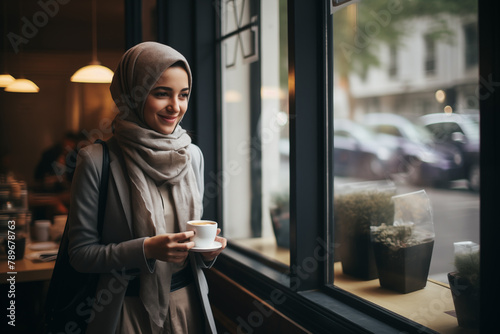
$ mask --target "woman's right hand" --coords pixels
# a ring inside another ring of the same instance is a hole
[[[187,231],[185,232],[164,234],[146,238],[144,242],[144,251],[147,259],[154,259],[166,262],[179,263],[183,263],[186,259],[189,253],[188,251],[195,245],[191,239],[194,235],[194,231]]]

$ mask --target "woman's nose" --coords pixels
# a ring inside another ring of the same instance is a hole
[[[176,98],[172,98],[174,99],[171,99],[168,107],[169,107],[168,109],[174,112],[180,112],[180,106],[179,102]]]

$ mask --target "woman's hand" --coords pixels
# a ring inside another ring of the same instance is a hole
[[[203,258],[205,262],[207,262],[211,261],[217,257],[227,245],[227,240],[223,237],[218,236],[218,235],[221,231],[221,229],[219,227],[217,230],[217,235],[215,239],[215,241],[220,242],[222,245],[223,246],[219,249],[215,251],[211,252],[207,252],[201,253]]]
[[[194,243],[190,240],[194,235],[194,231],[185,231],[187,232],[165,234],[159,235],[145,239],[144,244],[144,251],[147,259],[155,259],[166,262],[179,263],[183,263],[186,259],[191,248],[194,247]]]

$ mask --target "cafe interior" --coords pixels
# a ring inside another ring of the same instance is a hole
[[[212,308],[219,333],[479,333],[478,329],[461,328],[454,316],[444,320],[432,311],[445,306],[453,309],[452,298],[438,299],[444,288],[426,286],[427,296],[407,294],[393,301],[390,293],[382,293],[374,300],[365,297],[369,288],[364,285],[354,292],[335,286],[333,270],[334,254],[325,250],[333,241],[333,233],[323,222],[333,218],[326,167],[331,161],[325,150],[326,123],[333,121],[325,115],[332,106],[327,87],[336,84],[325,74],[332,63],[327,41],[331,9],[348,5],[352,1],[327,1],[281,0],[271,1],[286,20],[287,62],[281,64],[279,59],[269,66],[285,66],[281,80],[287,87],[284,102],[288,109],[289,123],[283,124],[289,143],[290,234],[287,249],[248,240],[242,243],[226,218],[223,196],[241,196],[243,209],[237,214],[248,215],[250,234],[256,238],[270,234],[266,227],[255,227],[254,219],[265,219],[251,212],[262,210],[262,205],[255,204],[252,196],[238,193],[239,184],[229,185],[228,179],[240,172],[224,161],[224,136],[231,133],[221,128],[221,122],[229,122],[238,131],[241,120],[224,114],[223,103],[240,97],[229,94],[231,70],[224,66],[228,61],[223,42],[234,37],[248,66],[248,88],[258,86],[257,96],[273,95],[273,90],[264,90],[265,75],[256,74],[265,65],[258,65],[259,45],[244,42],[246,37],[256,35],[265,40],[265,16],[273,11],[262,10],[266,1],[152,0],[23,0],[15,1],[1,0],[0,107],[0,210],[2,239],[8,240],[8,229],[15,222],[16,239],[25,236],[25,244],[16,248],[15,267],[9,269],[7,240],[0,260],[2,327],[15,333],[37,333],[41,331],[46,297],[58,245],[70,206],[71,176],[77,165],[77,151],[99,139],[108,140],[112,135],[112,121],[118,111],[108,89],[111,77],[124,51],[143,41],[156,41],[172,46],[185,55],[192,68],[194,89],[182,126],[193,133],[193,142],[201,147],[205,160],[205,179],[204,218],[216,221],[234,237],[206,275],[209,283]],[[494,217],[498,203],[499,176],[497,162],[500,91],[500,32],[497,15],[500,11],[498,3],[479,0],[479,94],[481,125],[481,199],[480,214],[481,268],[480,329],[498,328],[496,317],[499,293],[496,281],[499,225]],[[243,14],[226,26],[224,8],[232,3],[250,11],[248,21]],[[15,291],[15,327],[8,324],[9,292]],[[267,156],[249,139],[247,148],[239,148],[264,160]],[[250,133],[260,121],[248,113]],[[250,110],[255,110],[255,95],[244,102]],[[260,176],[258,168],[248,167],[249,178]],[[89,64],[95,67],[89,75],[81,73]],[[285,255],[286,265],[275,259]],[[15,287],[8,279],[15,276]]]

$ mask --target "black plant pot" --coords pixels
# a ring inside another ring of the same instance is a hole
[[[347,236],[343,237],[339,247],[343,273],[350,276],[365,280],[377,279],[378,274],[369,233],[362,234]]]
[[[468,279],[461,277],[457,272],[448,273],[448,279],[454,303],[456,313],[459,326],[465,328],[479,328],[479,324],[480,320],[479,315],[479,288],[473,286]]]
[[[392,248],[382,243],[374,242],[373,247],[377,267],[379,275],[380,285],[385,288],[393,290],[402,293],[407,293],[422,289],[426,286],[428,276],[434,241],[431,241],[417,245],[403,248]]]
[[[289,249],[290,245],[290,228],[289,211],[282,211],[278,209],[271,209],[270,212],[273,229],[275,236],[276,241],[278,246]]]

